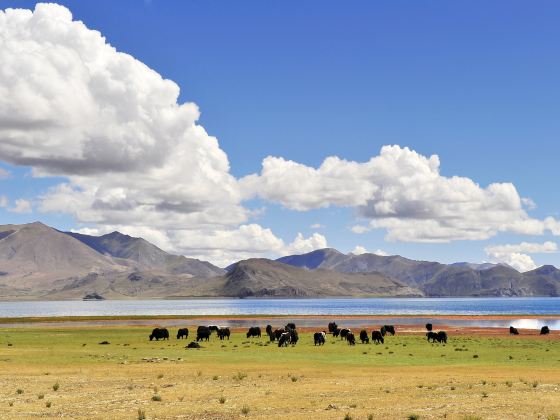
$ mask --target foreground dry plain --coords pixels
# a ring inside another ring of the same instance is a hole
[[[408,333],[388,337],[384,345],[358,344],[352,347],[330,336],[325,347],[314,347],[311,332],[303,330],[297,346],[280,349],[266,338],[247,340],[242,331],[235,331],[230,341],[221,342],[214,336],[198,350],[186,349],[198,320],[188,319],[184,323],[192,331],[189,340],[148,341],[149,328],[136,326],[59,326],[51,324],[39,327],[8,327],[0,329],[0,418],[42,418],[133,419],[144,418],[213,419],[248,418],[393,419],[420,418],[483,419],[528,418],[557,419],[560,414],[560,339],[557,331],[547,337],[525,334],[519,337],[510,337],[493,331],[468,333],[463,329],[454,330],[447,345],[428,344],[420,331],[409,328]]]

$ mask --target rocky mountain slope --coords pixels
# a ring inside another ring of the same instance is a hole
[[[207,278],[222,275],[225,271],[204,261],[169,254],[140,238],[134,238],[117,232],[99,237],[61,232],[38,222],[24,225],[0,225],[0,299],[23,299],[40,298],[53,299],[80,298],[89,293],[104,293],[109,296],[122,298],[165,297],[190,287],[190,283],[196,283]]]
[[[363,273],[378,272],[395,279],[420,290],[427,296],[435,297],[452,296],[560,296],[560,271],[551,266],[546,266],[527,273],[520,273],[512,268],[504,265],[484,264],[480,265],[464,263],[447,265],[436,262],[410,260],[400,256],[381,256],[373,254],[364,254],[358,255],[344,254],[332,249],[323,249],[300,255],[294,255],[281,258],[277,260],[298,267],[309,268],[324,268],[346,273]]]
[[[134,261],[134,265],[138,271],[148,271],[153,270],[160,271],[171,274],[188,274],[195,277],[207,278],[224,274],[224,270],[215,266],[208,262],[182,256],[169,254],[142,238],[138,238],[125,235],[119,232],[114,232],[99,237],[70,232],[65,233],[87,245],[102,254],[126,260]]]
[[[275,261],[264,259],[249,259],[235,264],[226,275],[220,279],[223,296],[238,296],[242,297],[253,296],[265,297],[272,296],[276,297],[283,296],[303,297],[334,296],[420,296],[423,294],[419,290],[405,285],[400,282],[378,273],[341,273],[331,270],[320,269],[314,270],[308,270]]]
[[[87,295],[98,295],[107,299],[129,299],[179,297],[311,297],[346,296],[560,296],[560,271],[552,266],[544,266],[526,273],[520,273],[508,266],[489,264],[482,265],[463,263],[447,265],[436,262],[411,260],[400,256],[381,256],[373,254],[343,254],[333,249],[322,249],[307,254],[287,256],[275,261],[264,259],[250,259],[233,264],[225,271],[207,262],[167,253],[144,239],[132,237],[115,232],[99,237],[61,232],[37,222],[24,225],[0,225],[0,299],[80,299]]]
[[[21,225],[6,225],[0,226],[0,284],[6,289],[18,289],[25,294],[37,291],[51,289],[55,282],[68,277],[85,275],[91,272],[100,273],[123,270],[123,266],[115,263],[112,259],[101,254],[71,237],[40,223]]]

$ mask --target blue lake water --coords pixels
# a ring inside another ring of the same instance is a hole
[[[532,298],[362,298],[292,299],[197,299],[175,300],[132,300],[128,301],[116,300],[94,301],[27,301],[8,302],[0,301],[0,317],[90,316],[135,315],[247,315],[262,314],[285,315],[461,315],[560,315],[560,298]]]

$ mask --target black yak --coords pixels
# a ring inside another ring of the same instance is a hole
[[[395,329],[393,325],[384,325],[383,327],[385,328],[386,332],[392,335],[392,336],[395,335]]]
[[[377,344],[382,344],[384,343],[384,339],[382,333],[381,335],[381,331],[374,330],[373,332],[372,330],[372,342],[374,342]]]
[[[546,335],[550,333],[550,330],[548,326],[543,326],[540,331],[540,335]]]
[[[204,340],[209,341],[210,335],[211,335],[211,331],[209,327],[205,326],[199,326],[197,329],[197,333],[196,342]]]
[[[289,329],[288,331],[290,334],[290,341],[292,345],[294,345],[298,342],[299,338],[299,337],[298,333],[296,329]]]
[[[447,336],[446,332],[442,331],[439,331],[437,334],[437,341],[440,343],[447,343]]]
[[[324,345],[326,340],[326,334],[323,330],[323,332],[318,332],[314,333],[314,345]]]
[[[517,329],[518,328],[516,328],[512,326],[510,326],[509,329],[509,333],[513,335],[519,335],[519,333]]]
[[[347,336],[346,334],[346,338],[347,340],[349,345],[355,345],[355,337],[353,333],[352,332],[348,332]]]
[[[340,330],[340,339],[345,339],[347,335],[347,334],[351,332],[350,329],[344,328]]]
[[[260,327],[250,327],[246,335],[247,338],[256,337],[261,337],[261,331]]]
[[[337,324],[334,322],[330,322],[328,325],[328,332],[332,334],[337,328]]]
[[[282,333],[278,340],[278,347],[287,347],[290,342],[291,338],[291,334],[289,332],[285,332],[283,333]]]
[[[227,336],[228,341],[230,338],[230,329],[227,327],[221,327],[220,329],[219,327],[217,334],[220,340],[224,340]]]
[[[188,337],[189,332],[188,328],[179,328],[177,334],[177,339],[185,338],[186,340]]]
[[[154,328],[152,332],[149,337],[150,341],[151,341],[155,338],[157,342],[160,339],[166,340],[165,339],[169,340],[169,333],[167,329],[165,328]]]
[[[278,329],[274,330],[273,334],[276,340],[279,340],[282,334],[286,332],[287,331],[283,328]],[[275,341],[271,339],[273,338],[270,339],[273,341]]]
[[[369,344],[369,339],[368,334],[366,330],[362,330],[361,332],[360,330],[360,334],[359,336],[362,343],[362,344],[367,343]]]

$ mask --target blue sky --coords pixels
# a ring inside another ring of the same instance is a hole
[[[260,171],[262,160],[270,155],[317,168],[328,155],[362,163],[379,154],[383,144],[406,146],[423,156],[439,155],[441,176],[466,176],[484,188],[494,182],[513,182],[520,196],[532,198],[537,207],[527,211],[534,218],[559,217],[559,197],[556,193],[557,161],[560,151],[559,133],[560,61],[557,48],[560,37],[560,6],[557,2],[483,1],[302,2],[156,1],[60,1],[89,28],[100,31],[118,51],[128,53],[182,88],[178,102],[194,102],[201,108],[200,124],[217,140],[230,161],[230,173],[237,179]],[[333,206],[296,212],[275,201],[260,197],[243,203],[249,209],[267,208],[252,220],[289,243],[299,231],[306,237],[316,231],[327,238],[328,245],[349,253],[358,244],[371,251],[379,249],[413,258],[445,261],[481,261],[489,259],[483,248],[493,245],[556,241],[552,234],[526,235],[506,231],[482,240],[454,240],[438,244],[385,240],[386,231],[378,228],[359,235],[349,230],[358,220],[356,207]],[[35,200],[66,177],[37,178],[30,175],[30,167],[0,163],[12,176],[0,181],[0,193],[13,202],[19,198]],[[35,207],[32,214],[20,214],[0,208],[1,223],[18,223],[39,219],[61,229],[91,226],[62,211],[41,214]],[[557,252],[530,254],[536,264],[560,263]],[[35,1],[2,1],[1,7],[34,8]],[[313,230],[312,224],[321,224],[326,227]]]

